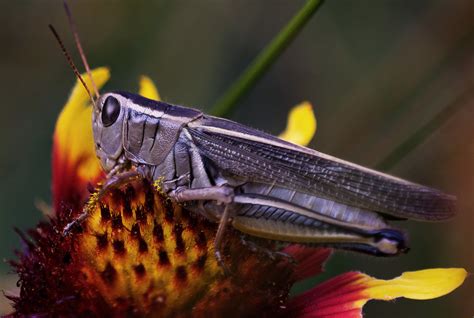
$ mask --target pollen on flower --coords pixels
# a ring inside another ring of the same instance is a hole
[[[161,177],[159,178],[153,182],[153,186],[157,192],[162,193],[160,194],[164,194],[163,191],[163,183],[164,179],[165,178]]]

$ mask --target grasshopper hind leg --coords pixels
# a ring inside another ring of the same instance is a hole
[[[393,229],[382,229],[372,233],[376,245],[376,249],[371,253],[377,256],[386,256],[397,255],[401,253],[406,253],[409,249],[405,235],[401,232],[397,230]]]
[[[353,211],[359,213],[358,218],[351,219],[352,215],[349,205],[344,210],[345,214],[335,214],[334,210],[326,213],[322,213],[316,210],[312,210],[289,201],[284,201],[276,198],[258,194],[238,194],[233,201],[241,204],[241,208],[234,217],[232,225],[238,230],[249,235],[278,241],[304,244],[325,246],[342,249],[358,251],[377,256],[394,256],[407,251],[407,240],[403,232],[397,229],[393,228],[382,219],[372,212],[365,213],[359,210]],[[334,203],[333,208],[337,207]]]

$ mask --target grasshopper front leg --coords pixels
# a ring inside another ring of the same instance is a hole
[[[117,166],[115,170],[115,168],[108,174],[106,178],[106,182],[102,185],[96,196],[95,201],[99,201],[107,191],[113,188],[116,188],[124,184],[132,181],[136,179],[142,175],[136,170],[127,171],[120,173],[122,167]],[[63,230],[63,237],[69,234],[73,227],[78,225],[86,219],[89,214],[91,205],[90,204],[86,204],[83,209],[81,214],[75,219],[66,225]]]
[[[183,187],[179,187],[169,193],[170,197],[180,203],[188,201],[198,201],[209,200],[216,201],[220,203],[228,204],[233,202],[234,196],[234,188],[227,186],[214,186],[210,187],[191,189]]]
[[[170,197],[179,203],[189,201],[207,201],[209,200],[216,201],[225,205],[224,210],[220,219],[218,229],[214,241],[214,251],[216,259],[225,272],[229,273],[224,263],[221,251],[224,234],[227,226],[231,218],[231,204],[234,200],[234,188],[227,186],[213,186],[215,187],[197,188],[198,189],[179,188],[169,193]]]

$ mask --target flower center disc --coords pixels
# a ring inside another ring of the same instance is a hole
[[[251,251],[242,244],[239,233],[229,228],[226,234],[224,256],[232,275],[226,276],[214,257],[213,242],[218,225],[190,212],[164,198],[147,180],[140,180],[116,189],[111,189],[96,203],[90,215],[82,225],[83,231],[75,242],[78,253],[81,257],[81,270],[88,284],[96,289],[108,304],[114,308],[135,313],[163,316],[186,315],[200,315],[206,312],[221,313],[231,312],[234,316],[240,305],[242,312],[249,313],[249,309],[254,309],[281,304],[285,301],[291,284],[291,267],[285,260],[272,260],[266,255]]]

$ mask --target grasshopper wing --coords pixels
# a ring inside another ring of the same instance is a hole
[[[188,125],[187,129],[201,153],[210,160],[220,169],[237,179],[276,185],[301,192],[326,198],[349,205],[397,217],[421,220],[442,220],[453,216],[455,208],[455,197],[445,194],[440,191],[413,183],[385,174],[303,147],[298,146],[262,132],[228,120],[206,116],[201,119]]]

